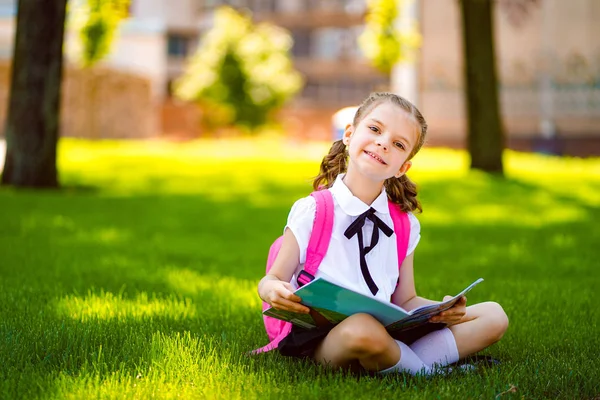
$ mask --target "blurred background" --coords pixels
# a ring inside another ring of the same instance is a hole
[[[82,68],[76,61],[78,29],[75,23],[66,24],[65,51],[60,130],[62,136],[93,138],[150,138],[163,137],[179,140],[220,134],[202,124],[203,108],[177,94],[175,89],[193,55],[215,23],[216,10],[225,4],[251,17],[254,23],[267,22],[286,29],[292,39],[290,51],[293,67],[301,76],[298,88],[279,110],[277,121],[286,136],[301,139],[330,140],[333,134],[332,115],[341,108],[357,105],[372,90],[389,90],[402,94],[415,102],[427,118],[430,127],[429,144],[464,148],[466,124],[463,84],[463,52],[459,1],[421,0],[398,2],[399,11],[396,25],[414,30],[417,34],[415,54],[397,63],[387,73],[375,68],[359,45],[359,39],[364,30],[368,5],[364,0],[131,0],[107,56],[92,68]],[[493,17],[500,104],[508,147],[521,150],[542,150],[550,137],[554,142],[546,150],[581,156],[600,155],[600,24],[600,3],[596,0],[547,1],[499,0]],[[9,65],[13,50],[17,0],[0,0],[0,126],[4,126],[10,85]],[[78,4],[72,0],[69,12]]]

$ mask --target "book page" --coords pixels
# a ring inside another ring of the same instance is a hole
[[[450,299],[444,302],[438,304],[426,305],[415,309],[409,312],[410,315],[422,315],[426,314],[432,316],[438,313],[446,310],[450,308],[463,296],[467,293],[474,287],[478,284],[483,281],[483,278],[479,278],[458,294]]]

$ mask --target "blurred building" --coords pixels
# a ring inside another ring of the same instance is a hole
[[[366,0],[202,0],[201,27],[209,27],[213,10],[218,6],[227,5],[240,9],[250,11],[255,22],[269,22],[287,29],[293,37],[294,43],[291,51],[295,67],[304,77],[305,85],[302,91],[289,106],[282,110],[281,117],[285,128],[294,135],[314,139],[330,139],[332,135],[332,116],[340,108],[360,103],[370,92],[378,90],[390,90],[390,78],[373,68],[361,52],[357,44],[358,38],[363,29],[366,6]]]
[[[393,73],[392,79],[373,69],[361,54],[357,43],[363,24],[367,0],[132,0],[129,19],[124,22],[113,52],[102,64],[103,71],[117,71],[125,75],[113,85],[125,96],[127,77],[138,77],[137,92],[142,97],[147,83],[147,101],[142,103],[150,113],[137,112],[137,118],[148,118],[149,122],[140,125],[147,132],[138,136],[165,135],[198,136],[199,112],[194,105],[180,103],[170,95],[171,83],[182,73],[186,58],[194,52],[202,33],[211,26],[212,10],[224,4],[251,11],[256,21],[268,21],[288,29],[294,38],[293,55],[296,68],[305,76],[306,85],[302,92],[281,114],[289,135],[307,138],[329,139],[332,133],[331,117],[337,109],[358,104],[372,90],[404,91],[401,80],[410,80],[416,91],[414,98],[430,124],[429,143],[462,146],[466,128],[463,93],[461,25],[458,2],[446,0],[416,0],[414,14],[423,36],[423,45],[415,64],[401,67],[410,74]],[[501,106],[510,146],[525,149],[535,148],[542,134],[563,142],[563,148],[572,153],[600,153],[600,43],[597,39],[600,35],[600,0],[544,0],[524,14],[515,13],[510,1],[498,2],[495,18],[496,47],[501,93]],[[10,58],[14,28],[15,0],[0,0],[0,103],[5,105],[6,85],[2,79],[1,59]],[[109,132],[111,124],[98,122],[95,137],[119,136]],[[67,52],[72,51],[73,33],[67,36]],[[125,108],[135,100],[130,96],[125,103]],[[105,117],[115,119],[117,110]],[[108,80],[100,77],[99,85]],[[107,96],[115,90],[104,90]]]
[[[164,99],[161,117],[163,133],[174,135],[188,135],[198,129],[198,112],[195,107],[179,102],[171,96],[171,87],[174,80],[181,75],[187,58],[195,51],[202,33],[211,27],[214,9],[222,5],[229,5],[235,8],[250,11],[257,22],[267,21],[285,28],[290,32],[294,40],[292,51],[295,67],[304,75],[305,87],[292,104],[281,112],[286,129],[305,138],[329,138],[331,131],[331,117],[335,111],[346,105],[358,103],[371,91],[389,89],[389,78],[371,67],[358,48],[357,39],[362,30],[366,5],[365,0],[239,0],[235,1],[197,0],[134,0],[131,9],[131,19],[124,30],[121,41],[132,42],[127,37],[135,30],[163,38],[162,54],[153,51],[150,65],[154,65],[153,76],[156,93]],[[112,62],[124,66],[129,62],[131,51],[124,48],[116,51]],[[163,33],[158,34],[159,26]]]
[[[521,149],[547,150],[584,155],[592,154],[600,155],[600,39],[600,0],[541,0],[535,5],[529,4],[528,11],[524,13],[518,8],[511,8],[511,1],[498,1],[494,20],[496,40],[497,67],[500,83],[501,109],[510,147]],[[463,52],[460,10],[456,1],[420,0],[419,17],[423,40],[418,68],[419,84],[419,105],[428,120],[434,143],[455,145],[464,142],[466,127],[463,88]]]
[[[370,66],[359,50],[356,42],[364,24],[365,0],[236,0],[230,1],[206,0],[132,0],[130,20],[125,23],[119,46],[111,58],[111,64],[127,68],[139,63],[138,70],[151,73],[156,81],[156,92],[165,97],[170,97],[170,85],[183,71],[186,58],[195,51],[201,34],[211,26],[214,8],[225,5],[250,11],[257,22],[267,21],[288,29],[295,40],[292,52],[296,68],[304,75],[306,82],[305,88],[295,101],[299,105],[340,107],[347,104],[361,101],[369,91],[389,86],[389,77],[383,75]],[[135,34],[146,36],[146,43],[153,42],[153,51],[146,47],[145,58],[135,61],[132,52],[142,44]],[[151,36],[162,37],[161,41],[150,40]]]
[[[66,31],[64,49],[67,56],[64,64],[61,103],[61,135],[94,138],[145,138],[154,136],[161,130],[160,121],[155,117],[163,99],[158,82],[163,74],[160,68],[161,64],[156,62],[156,52],[162,54],[163,36],[155,34],[161,29],[155,29],[151,34],[147,34],[153,27],[136,28],[134,21],[124,29],[125,33],[117,43],[116,50],[107,61],[88,69],[82,69],[72,62],[76,34]],[[0,135],[3,135],[6,116],[10,83],[10,63],[12,55],[16,23],[17,0],[0,0],[0,128]]]

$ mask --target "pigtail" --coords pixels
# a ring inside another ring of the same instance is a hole
[[[342,140],[338,140],[333,143],[328,154],[324,157],[320,166],[319,175],[314,179],[313,186],[314,190],[320,190],[330,188],[333,184],[337,176],[341,173],[346,172],[347,168],[347,154],[345,146]]]
[[[399,204],[403,212],[413,212],[417,210],[422,213],[422,208],[417,196],[417,185],[409,179],[406,175],[403,175],[398,178],[394,177],[387,179],[384,184],[388,197],[393,203]]]

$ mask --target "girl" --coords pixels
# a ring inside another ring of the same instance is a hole
[[[412,212],[421,209],[415,186],[405,175],[411,166],[411,159],[424,144],[427,127],[425,120],[416,107],[403,98],[391,93],[374,93],[365,100],[356,113],[352,124],[347,126],[342,140],[336,141],[322,162],[320,172],[313,184],[315,190],[330,189],[334,199],[334,225],[330,245],[316,275],[369,296],[392,302],[407,310],[438,302],[416,296],[413,269],[414,250],[420,238],[420,224]],[[498,303],[488,302],[467,307],[464,296],[454,307],[432,318],[425,331],[415,332],[409,337],[391,337],[382,324],[368,314],[354,314],[335,326],[327,325],[309,330],[294,326],[291,333],[279,343],[278,349],[282,355],[313,358],[316,362],[338,368],[386,373],[396,371],[427,374],[433,373],[436,369],[484,349],[500,339],[509,325],[507,316]],[[280,251],[270,271],[258,284],[259,296],[274,308],[302,313],[311,312],[294,293],[296,277],[303,268],[315,213],[315,200],[310,196],[297,201],[290,212]],[[379,234],[380,222],[393,227],[388,207],[388,198],[408,213],[411,227],[408,250],[399,270],[395,235]],[[348,226],[360,217],[364,220],[361,235],[345,235]]]

